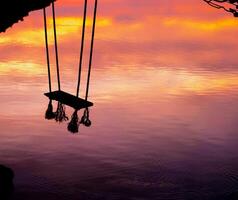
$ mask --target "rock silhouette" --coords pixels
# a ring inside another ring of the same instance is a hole
[[[13,192],[14,188],[13,180],[14,176],[14,172],[9,168],[2,165],[0,165],[0,199],[2,200],[6,200],[10,199],[11,196]]]

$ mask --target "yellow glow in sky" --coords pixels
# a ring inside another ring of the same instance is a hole
[[[227,19],[223,19],[215,21],[203,21],[186,19],[174,18],[167,18],[162,22],[167,26],[174,26],[182,28],[190,29],[194,30],[209,31],[218,31],[223,29],[232,28],[237,28],[238,26],[238,20],[236,19],[231,18]]]

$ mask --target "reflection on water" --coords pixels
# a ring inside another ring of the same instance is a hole
[[[141,1],[135,5],[135,0],[129,4],[126,0],[116,1],[107,0],[101,2],[99,14],[99,25],[97,29],[94,67],[92,72],[91,93],[90,99],[95,103],[90,113],[90,119],[94,124],[90,127],[79,125],[80,133],[76,135],[66,134],[70,120],[73,124],[81,122],[85,123],[89,113],[85,110],[85,117],[81,118],[83,111],[76,113],[75,110],[67,107],[66,111],[69,121],[60,125],[44,119],[48,100],[42,95],[48,87],[47,70],[44,59],[44,33],[41,13],[35,12],[23,22],[16,25],[0,38],[0,101],[1,105],[0,118],[0,163],[14,169],[15,175],[14,181],[15,187],[13,199],[44,199],[48,200],[81,199],[123,199],[127,200],[140,199],[147,200],[174,199],[213,200],[236,199],[238,190],[237,173],[238,168],[237,155],[238,138],[237,131],[238,102],[237,37],[237,21],[205,6],[203,1],[184,1],[172,6],[163,1]],[[59,53],[62,66],[62,88],[71,93],[75,93],[78,64],[78,51],[81,31],[78,25],[82,22],[80,12],[84,8],[73,1],[63,1],[58,2],[59,28]],[[56,112],[57,102],[52,102],[53,109],[49,106],[49,118],[53,117],[52,111]],[[57,82],[56,77],[52,77],[53,84]],[[87,71],[82,71],[82,78],[87,73]],[[89,54],[89,46],[84,51]],[[51,74],[55,74],[55,64]],[[68,25],[70,21],[74,21],[73,25]],[[88,30],[91,24],[88,20]],[[53,24],[48,24],[50,30]],[[52,51],[52,37],[50,41]],[[76,129],[72,124],[72,129]]]

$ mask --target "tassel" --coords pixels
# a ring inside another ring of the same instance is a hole
[[[61,122],[69,120],[68,119],[67,115],[66,117],[65,107],[62,103],[58,102],[57,110],[56,110],[55,114],[55,118],[56,122],[62,123]]]
[[[84,111],[84,113],[81,119],[80,123],[86,126],[86,127],[90,127],[91,125],[92,124],[90,119],[89,118],[89,110],[87,107]]]
[[[77,133],[78,133],[79,129],[79,125],[78,121],[79,123],[78,112],[77,114],[78,110],[75,110],[72,116],[71,115],[71,120],[68,125],[68,131],[74,134]]]
[[[45,113],[45,119],[50,120],[54,119],[55,117],[55,113],[53,112],[53,108],[52,101],[51,99],[48,105],[48,107]]]

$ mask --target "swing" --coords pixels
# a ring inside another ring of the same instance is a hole
[[[54,31],[54,42],[55,52],[56,64],[57,74],[58,90],[56,91],[52,91],[51,74],[49,55],[48,35],[47,26],[46,9],[44,8],[43,10],[44,22],[45,38],[46,54],[48,73],[49,88],[49,92],[44,94],[46,96],[50,99],[49,107],[51,107],[50,103],[51,105],[52,100],[58,101],[62,104],[67,105],[75,109],[75,110],[79,110],[83,108],[87,108],[93,106],[92,102],[88,101],[88,98],[90,82],[92,63],[93,53],[94,41],[96,21],[97,11],[97,0],[95,0],[94,12],[93,21],[91,41],[91,44],[90,53],[88,70],[86,90],[84,99],[79,97],[80,85],[81,80],[82,64],[84,49],[85,32],[87,13],[87,0],[85,0],[84,7],[84,13],[82,29],[82,33],[81,46],[79,62],[78,81],[77,87],[76,94],[75,96],[61,90],[60,78],[59,61],[58,54],[57,35],[56,28],[55,9],[54,2],[52,2],[53,27]],[[51,112],[50,114],[50,110],[49,110],[49,117],[53,117]]]

